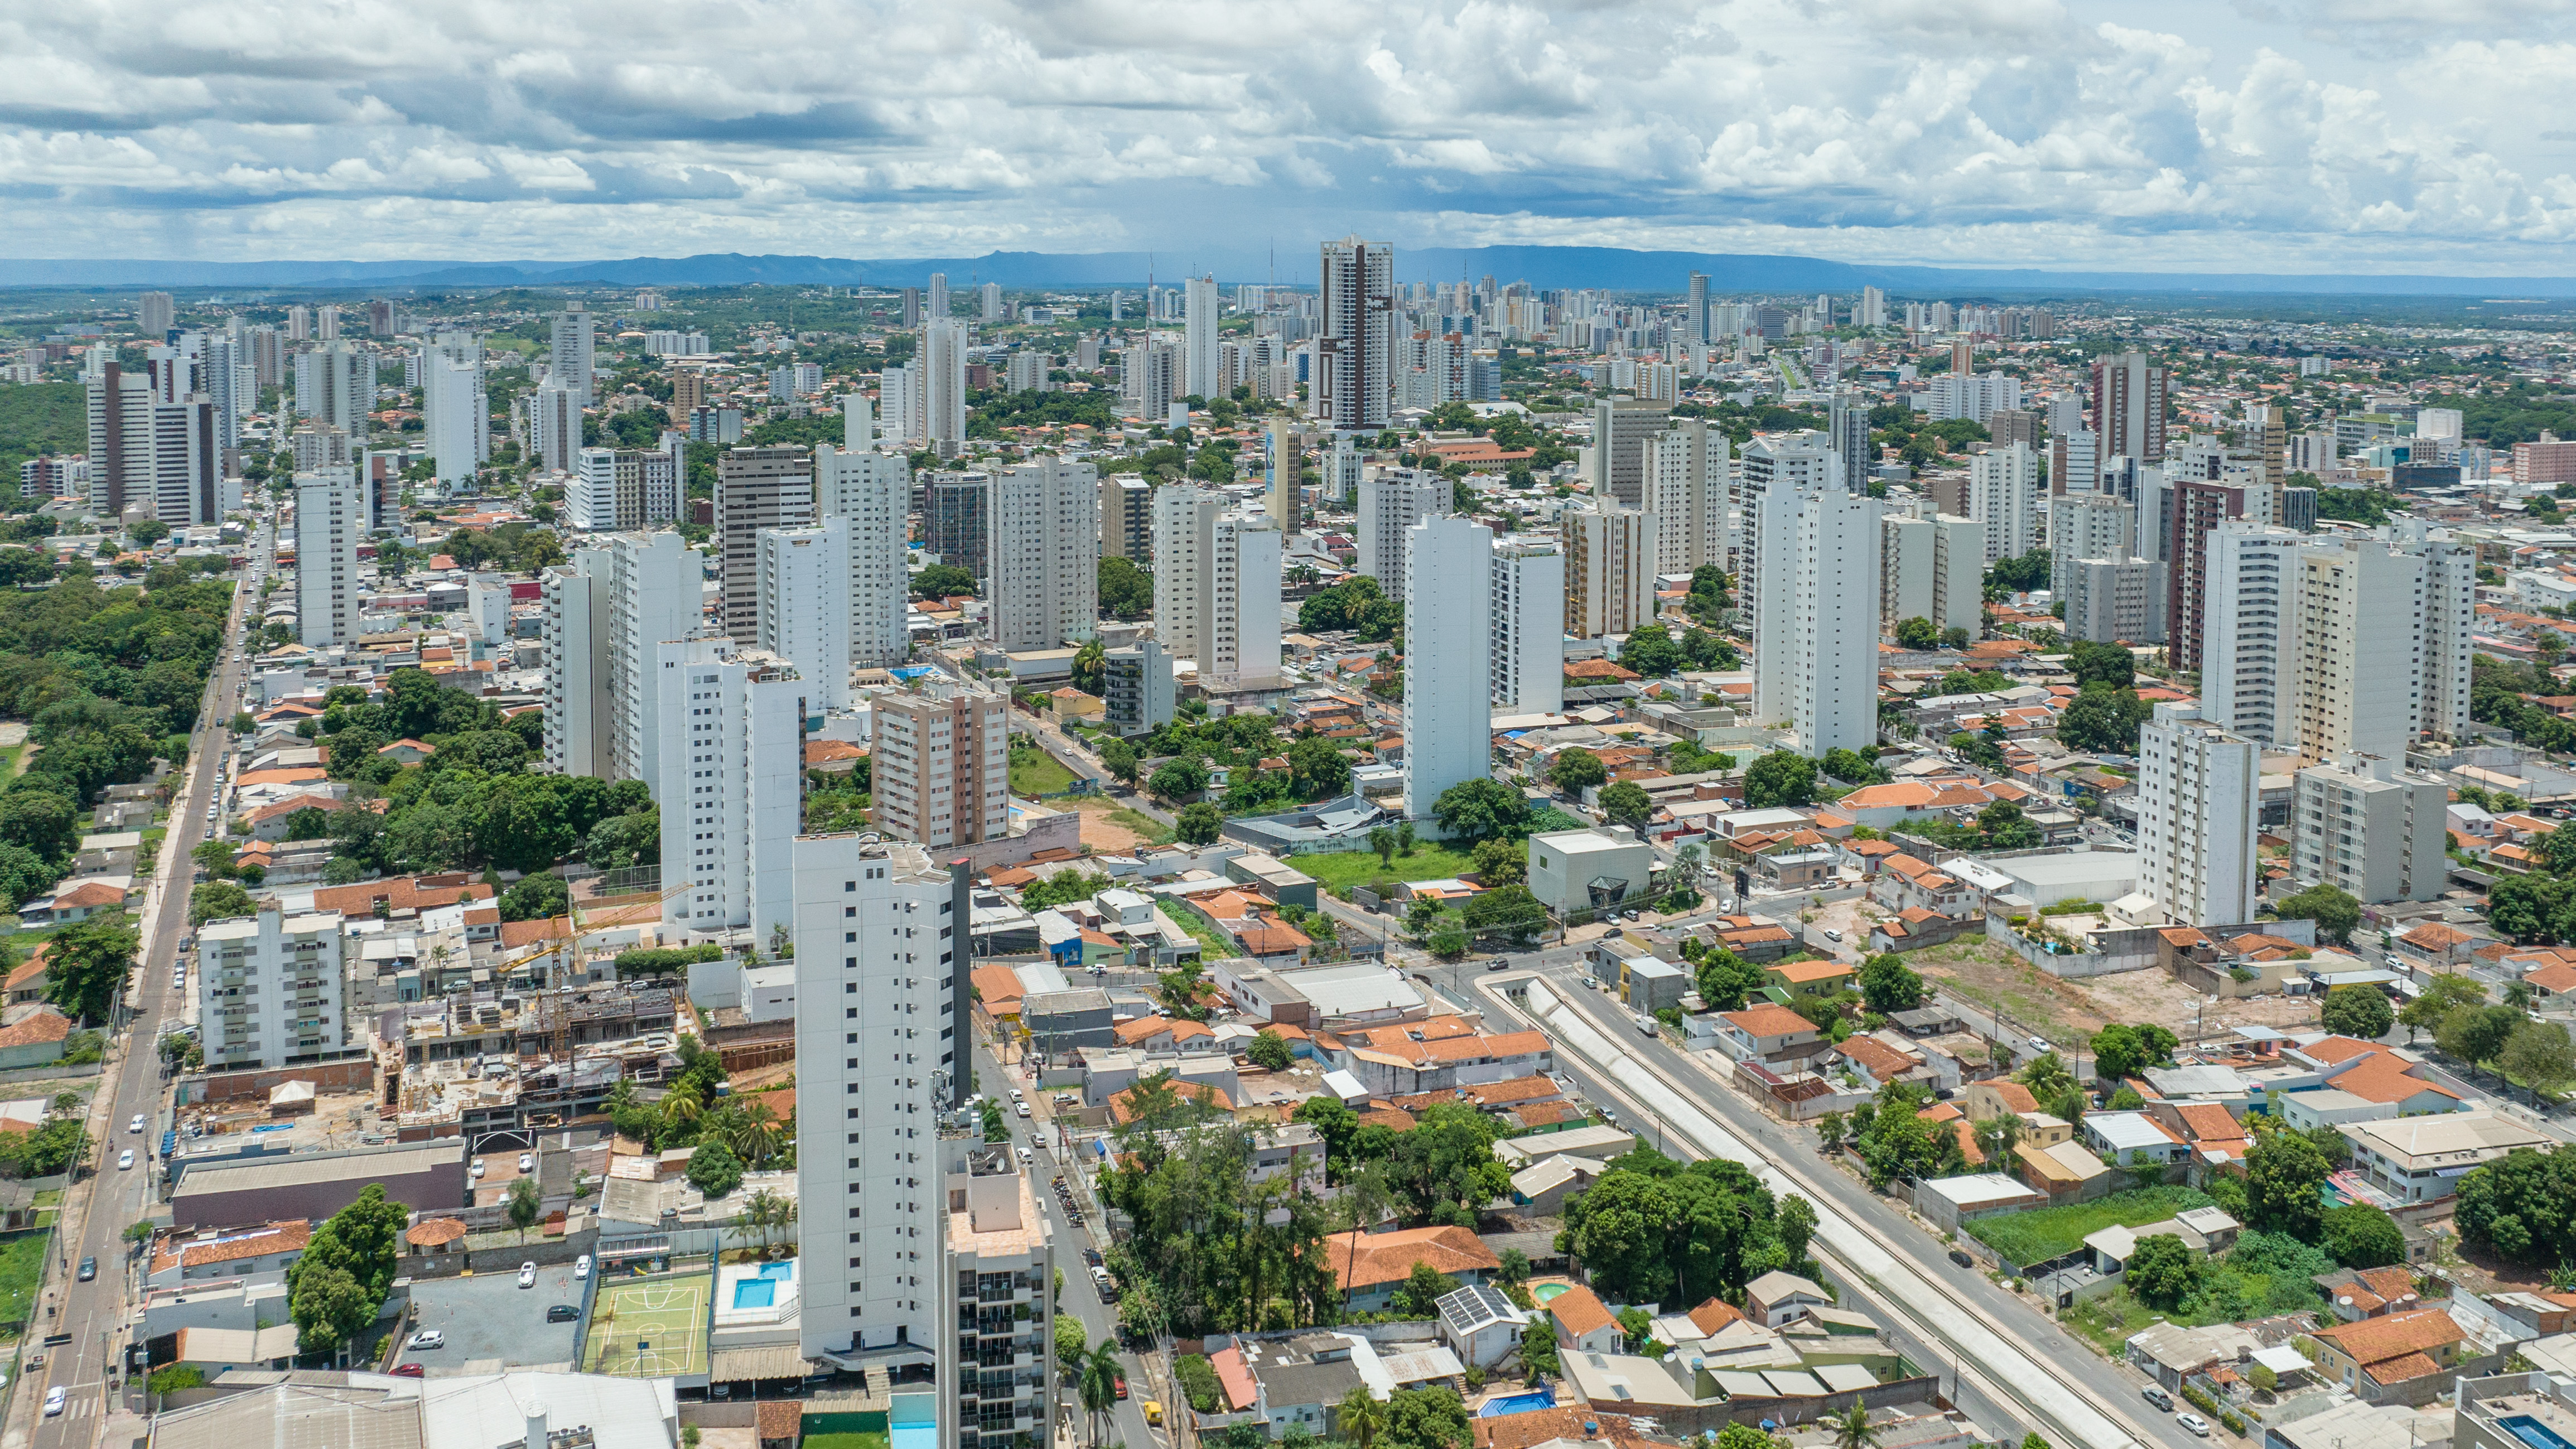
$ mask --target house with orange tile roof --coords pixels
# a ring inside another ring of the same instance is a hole
[[[1843,1064],[1873,1092],[1893,1081],[1919,1081],[1928,1086],[1934,1085],[1934,1074],[1923,1057],[1866,1033],[1857,1033],[1825,1053],[1826,1059]]]
[[[1768,982],[1791,992],[1831,995],[1852,985],[1857,964],[1834,959],[1811,959],[1772,962],[1763,969]]]
[[[1987,1159],[1976,1139],[1975,1126],[1954,1102],[1936,1102],[1917,1111],[1917,1117],[1933,1123],[1936,1127],[1952,1131],[1960,1145],[1963,1160],[1970,1169],[1982,1169]]]
[[[1554,1321],[1555,1336],[1561,1352],[1596,1353],[1616,1353],[1621,1351],[1626,1337],[1608,1308],[1590,1287],[1576,1285],[1550,1299],[1545,1305]]]
[[[89,919],[94,916],[123,910],[130,893],[128,886],[93,877],[72,883],[46,901],[29,901],[19,912],[22,922],[29,925],[65,924]]]
[[[2450,1368],[2467,1333],[2446,1309],[2430,1307],[2321,1328],[2312,1336],[2321,1351],[2316,1365],[2321,1377],[2371,1404],[2425,1404],[2451,1385]]]
[[[391,759],[402,765],[408,766],[421,764],[431,755],[435,753],[435,747],[415,739],[405,738],[380,747],[375,752],[379,758]]]
[[[1347,1292],[1352,1310],[1375,1313],[1390,1307],[1394,1292],[1406,1282],[1416,1264],[1424,1264],[1465,1284],[1488,1281],[1500,1268],[1499,1260],[1471,1229],[1454,1225],[1377,1233],[1331,1234],[1324,1241],[1325,1258],[1337,1284]]]
[[[1162,1085],[1179,1100],[1197,1103],[1224,1113],[1232,1113],[1235,1105],[1227,1091],[1212,1085],[1173,1077]],[[1144,1105],[1139,1095],[1145,1091],[1145,1084],[1139,1083],[1110,1096],[1107,1105],[1113,1126],[1124,1126],[1135,1119]]]
[[[1342,1036],[1340,1049],[1331,1054],[1334,1062],[1357,1077],[1372,1093],[1389,1097],[1418,1092],[1456,1089],[1462,1072],[1480,1076],[1502,1073],[1517,1077],[1545,1073],[1554,1069],[1552,1046],[1544,1031],[1524,1031],[1488,1035],[1455,1016],[1371,1028]]]
[[[1768,1001],[1754,1003],[1741,1010],[1716,1015],[1718,1045],[1732,1060],[1779,1065],[1803,1061],[1825,1049],[1821,1032],[1806,1017]]]
[[[2416,960],[2437,967],[2446,967],[2462,961],[2478,938],[2465,931],[2440,921],[2427,921],[2396,937],[2396,950]]]
[[[64,1055],[72,1023],[60,1010],[48,1004],[33,1003],[7,1008],[14,1020],[0,1030],[0,1070],[42,1066],[59,1061]]]
[[[41,1000],[50,989],[50,978],[46,960],[48,945],[40,942],[26,960],[11,968],[5,981],[5,1000],[8,1005]]]
[[[286,1272],[309,1246],[313,1224],[304,1220],[283,1220],[220,1233],[166,1232],[154,1243],[146,1269],[146,1287],[156,1289],[176,1288],[184,1282],[219,1279],[240,1279],[254,1284],[282,1282]]]
[[[1880,917],[1871,924],[1869,947],[1872,954],[1916,950],[1942,944],[1982,928],[1982,918],[1971,916],[1950,916],[1919,906],[1901,908],[1893,917]]]
[[[2338,1320],[2348,1323],[2410,1311],[2422,1305],[2411,1269],[2401,1266],[2366,1269],[2341,1269],[2333,1273],[2317,1275],[2316,1281],[2325,1292],[2329,1308]]]
[[[1721,916],[1709,924],[1715,941],[1749,963],[1779,959],[1797,948],[1797,937],[1783,925],[1768,918],[1750,915]]]
[[[1867,897],[1884,910],[1900,913],[1910,908],[1918,908],[1962,920],[1979,913],[1982,893],[1949,873],[1906,853],[1887,857],[1868,886]]]
[[[425,911],[462,902],[495,899],[496,889],[459,871],[443,875],[394,877],[342,886],[315,887],[311,908],[315,912],[336,912],[351,918],[374,916],[380,906],[389,911]]]
[[[2384,1044],[2332,1035],[2282,1052],[2284,1063],[2315,1067],[2321,1080],[2318,1088],[2280,1093],[2276,1103],[2286,1125],[2301,1128],[2461,1111],[2469,1104],[2448,1089],[2417,1073],[2418,1065]]]
[[[1214,1050],[1214,1033],[1202,1023],[1158,1014],[1114,1023],[1112,1034],[1120,1046],[1151,1053],[1164,1053]]]

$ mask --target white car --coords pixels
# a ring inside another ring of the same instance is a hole
[[[1022,1145],[1017,1148],[1017,1157],[1021,1163],[1026,1164],[1032,1162],[1032,1153],[1029,1147]]]
[[[1015,1087],[1010,1090],[1009,1094],[1012,1101],[1016,1103],[1024,1100],[1024,1095],[1021,1089]]]
[[[2176,1416],[2176,1422],[2187,1431],[2199,1437],[2208,1438],[2211,1430],[2208,1423],[2197,1414],[2189,1413],[2181,1413]]]
[[[131,1148],[123,1150],[120,1154],[118,1162],[119,1170],[130,1170],[134,1164],[135,1154]]]
[[[537,1266],[531,1261],[525,1261],[520,1267],[518,1275],[518,1286],[522,1289],[533,1288],[537,1275]]]
[[[2034,1035],[2028,1039],[2028,1045],[2035,1053],[2046,1053],[2053,1050],[2052,1045],[2044,1038]]]
[[[1030,1108],[1024,1100],[1015,1104],[1015,1115],[1025,1120],[1031,1116]]]
[[[485,1160],[479,1156],[472,1159],[469,1171],[471,1178],[480,1179],[485,1173],[486,1167]]]
[[[527,1153],[521,1153],[517,1160],[517,1171],[523,1175],[531,1173],[535,1165],[533,1154]]]
[[[587,1278],[591,1270],[592,1258],[586,1254],[577,1258],[574,1270],[574,1276],[577,1281]]]
[[[57,1385],[48,1390],[43,1402],[43,1413],[45,1417],[53,1417],[61,1415],[65,1410],[67,1399],[66,1387]]]
[[[427,1350],[443,1348],[444,1344],[443,1331],[434,1329],[423,1329],[412,1335],[408,1342],[408,1348],[415,1350]]]
[[[144,1114],[136,1114],[129,1123],[128,1132],[138,1135],[146,1130],[146,1118]]]

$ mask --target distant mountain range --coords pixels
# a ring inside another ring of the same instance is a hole
[[[1210,271],[1226,283],[1268,280],[1311,286],[1316,254],[1301,247],[1283,259],[1231,247],[1226,249],[1068,254],[999,251],[978,257],[874,259],[728,254],[590,261],[465,262],[448,260],[207,262],[176,260],[56,259],[0,260],[0,287],[421,290],[575,286],[920,285],[940,271],[959,292],[988,280],[1013,288],[1130,286]],[[2431,275],[2100,272],[1867,265],[1785,255],[1719,254],[1559,246],[1398,249],[1397,274],[1403,282],[1494,278],[1547,288],[1589,287],[1620,291],[1679,292],[1693,270],[1709,274],[1712,289],[1725,292],[1851,292],[1866,284],[1909,295],[2067,294],[2089,292],[2576,297],[2576,277],[2466,277]]]

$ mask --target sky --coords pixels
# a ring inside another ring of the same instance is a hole
[[[1039,251],[1277,249],[1310,262],[1317,239],[1356,233],[1400,247],[1549,243],[1814,256],[1846,261],[2143,270],[2576,275],[2576,0],[1730,0],[1717,4],[1366,0],[942,0],[926,3],[275,0],[61,0],[0,15],[0,256],[49,257],[570,260],[730,251],[877,258]]]

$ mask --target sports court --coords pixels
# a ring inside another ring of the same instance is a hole
[[[612,1376],[645,1377],[704,1375],[709,1369],[710,1303],[714,1279],[711,1271],[703,1267],[697,1271],[601,1281],[597,1289],[579,1370]]]

